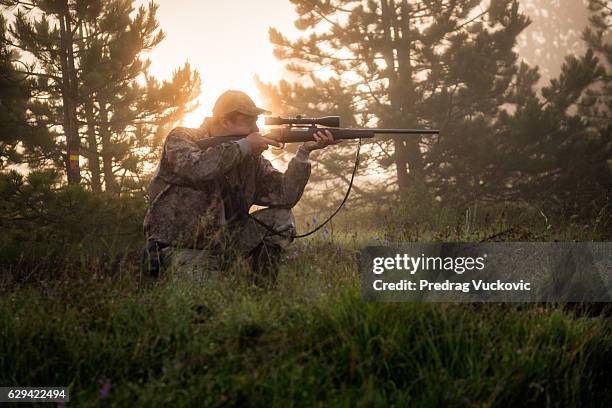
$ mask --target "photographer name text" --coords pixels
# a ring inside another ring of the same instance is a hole
[[[453,272],[458,275],[471,271],[479,272],[484,270],[487,254],[477,257],[445,257],[420,255],[415,257],[404,254],[397,254],[393,257],[377,257],[373,259],[372,268],[372,273],[378,276],[389,270],[402,271],[412,276],[418,272]],[[473,291],[531,291],[531,283],[523,280],[512,282],[506,282],[499,280],[489,282],[481,279],[474,279],[470,281],[456,282],[450,280],[438,281],[432,281],[425,279],[413,280],[403,279],[393,282],[386,282],[381,279],[376,279],[372,283],[374,291],[458,291],[466,293]]]

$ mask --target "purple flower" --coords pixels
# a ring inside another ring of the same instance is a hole
[[[329,230],[327,226],[325,226],[324,230],[322,232],[322,237],[324,240],[327,239],[331,236],[331,232]]]
[[[111,385],[111,381],[109,378],[103,377],[98,380],[98,384],[100,385],[99,396],[100,399],[106,398],[108,395]]]
[[[313,225],[316,225],[318,223],[318,219],[316,215],[314,215],[313,218]]]

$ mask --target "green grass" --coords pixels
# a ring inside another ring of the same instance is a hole
[[[165,280],[146,287],[139,284],[138,273],[127,265],[120,274],[73,272],[35,283],[4,285],[0,302],[0,383],[4,385],[70,386],[74,406],[255,406],[369,406],[498,406],[517,405],[540,406],[610,406],[609,381],[612,371],[612,326],[605,316],[590,317],[556,305],[379,304],[361,301],[355,257],[361,242],[348,235],[331,241],[316,239],[299,243],[285,262],[276,289],[259,289],[231,276],[205,288]],[[105,399],[99,396],[105,382],[109,391]]]

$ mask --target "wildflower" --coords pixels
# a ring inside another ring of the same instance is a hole
[[[331,234],[327,226],[325,226],[324,230],[322,232],[322,237],[324,240],[328,239],[331,235]]]
[[[100,385],[99,396],[100,399],[106,398],[108,395],[110,388],[111,384],[111,380],[109,378],[103,377],[98,380],[98,384]]]
[[[316,225],[318,223],[318,219],[316,215],[314,215],[312,221],[313,219],[313,225]]]

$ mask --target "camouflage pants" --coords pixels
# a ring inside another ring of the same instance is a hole
[[[250,264],[253,279],[257,284],[275,281],[278,271],[279,259],[284,249],[292,242],[295,231],[295,221],[291,210],[266,208],[252,213],[248,218],[243,221],[228,225],[224,235],[224,242],[220,247],[213,249],[195,249],[167,247],[162,250],[163,256],[163,270],[175,279],[192,281],[201,284],[214,279],[225,272],[236,262],[243,259]]]

